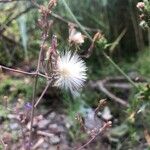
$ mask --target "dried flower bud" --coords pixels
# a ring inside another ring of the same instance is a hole
[[[81,34],[83,33],[79,32],[75,29],[73,24],[69,24],[69,28],[70,26],[69,31],[69,43],[72,43],[76,45],[80,45],[85,42],[84,41],[85,36]]]
[[[99,32],[98,32],[94,35],[93,39],[93,43],[94,42],[100,39],[103,35]]]
[[[144,9],[145,5],[144,2],[138,2],[136,6],[138,9]]]
[[[49,12],[47,8],[43,5],[41,5],[39,10],[39,14],[40,13],[44,16],[48,14]]]
[[[48,9],[51,9],[57,5],[57,0],[50,0],[49,4],[48,5]]]

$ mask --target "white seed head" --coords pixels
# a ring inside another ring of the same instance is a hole
[[[85,80],[86,82],[87,77],[86,72],[87,68],[84,61],[75,53],[73,54],[70,52],[66,52],[65,54],[61,55],[60,59],[58,63],[58,78],[55,83],[56,86],[64,89],[65,88],[66,90],[70,90],[72,94],[76,93],[81,87],[83,87]]]

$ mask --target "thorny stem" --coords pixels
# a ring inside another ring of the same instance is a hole
[[[135,88],[139,88],[138,87],[130,78],[116,63],[104,52],[103,53],[104,57],[119,71]],[[93,42],[92,38],[87,32],[84,28],[85,27],[81,25],[79,21],[78,21],[73,13],[69,7],[65,0],[62,0],[63,3],[66,8],[66,9],[70,15],[71,15],[73,19],[80,28],[90,40],[92,42]]]

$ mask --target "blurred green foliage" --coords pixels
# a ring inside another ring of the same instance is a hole
[[[23,80],[21,79],[17,79],[8,78],[4,79],[2,83],[0,85],[0,94],[1,104],[3,100],[4,95],[5,96],[8,96],[9,103],[11,101],[15,101],[13,100],[17,101],[18,98],[23,98],[24,100],[24,98],[28,101],[30,101],[32,94],[32,85],[31,83],[27,83]]]

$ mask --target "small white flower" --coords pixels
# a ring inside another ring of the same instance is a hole
[[[66,53],[61,56],[60,55],[60,60],[58,62],[58,78],[55,84],[57,86],[61,88],[64,88],[71,91],[72,94],[76,93],[84,84],[85,80],[87,79],[86,72],[87,68],[84,61],[75,53],[73,54],[70,52],[66,52]]]

